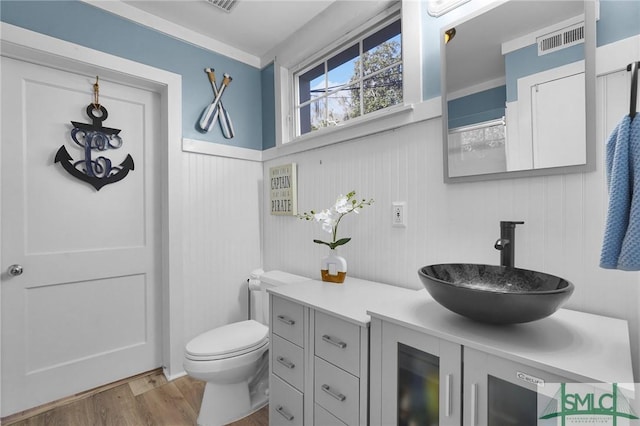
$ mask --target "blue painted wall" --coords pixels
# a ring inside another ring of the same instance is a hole
[[[600,19],[597,23],[597,33],[596,40],[597,46],[601,46],[636,35],[640,34],[640,0],[600,0]]]
[[[265,150],[276,146],[275,112],[275,91],[274,68],[274,64],[273,63],[261,70],[262,94],[262,149]]]
[[[27,29],[182,75],[183,101],[183,137],[231,145],[258,150],[262,150],[262,103],[260,99],[262,92],[261,70],[222,55],[193,45],[119,17],[83,2],[75,1],[21,1],[1,0],[0,5],[0,20]],[[204,70],[207,66],[215,68],[219,84],[223,73],[231,74],[233,81],[223,95],[224,104],[232,119],[236,135],[232,140],[224,139],[218,126],[209,133],[201,133],[197,127],[201,112],[213,99],[213,93]]]
[[[506,85],[501,86],[449,101],[448,104],[448,125],[450,129],[483,122],[501,118],[505,115]]]
[[[152,29],[134,23],[80,1],[26,1],[0,0],[0,20],[64,40],[180,74],[183,80],[183,137],[259,150],[275,146],[275,123],[273,73],[273,66],[260,70],[219,54],[181,41]],[[475,2],[471,1],[439,18],[433,18],[426,13],[426,1],[421,1],[422,41],[423,100],[440,97],[440,28],[479,8]],[[600,19],[597,24],[597,45],[602,46],[640,33],[640,0],[600,0]],[[196,126],[202,109],[212,100],[212,92],[203,69],[214,66],[218,77],[227,72],[234,78],[223,98],[225,105],[231,115],[236,132],[235,138],[226,141],[217,127],[210,133],[200,133]]]
[[[509,53],[505,55],[506,85],[453,100],[448,103],[448,122],[449,128],[454,128],[496,119],[505,116],[505,102],[517,101],[517,82],[519,78],[554,68],[584,59],[584,45],[580,44],[555,52],[544,55],[538,57],[537,45],[534,44]]]
[[[506,86],[506,101],[511,102],[517,100],[517,82],[519,78],[565,65],[584,59],[584,44],[580,44],[566,48],[556,52],[549,53],[545,55],[538,56],[537,44],[533,44],[509,53],[504,56],[505,62]]]
[[[428,15],[426,1],[422,1],[421,15],[422,19],[422,41],[423,101],[440,96],[440,28],[469,14],[479,8],[476,2],[471,1],[448,13],[438,18],[434,18]],[[600,46],[640,34],[640,0],[600,0],[600,18],[597,24],[597,45]]]

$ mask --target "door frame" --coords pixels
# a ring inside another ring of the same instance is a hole
[[[160,142],[159,155],[162,172],[159,184],[161,188],[161,275],[161,353],[162,365],[165,376],[171,380],[184,374],[182,365],[183,351],[183,293],[181,252],[183,244],[182,233],[182,198],[180,190],[182,179],[182,76],[177,74],[31,31],[0,21],[0,54],[6,57],[72,72],[90,75],[99,75],[101,79],[111,80],[160,93]],[[9,259],[4,260],[0,249],[0,265],[8,264]],[[0,224],[0,236],[3,231]],[[2,391],[0,383],[0,396]]]

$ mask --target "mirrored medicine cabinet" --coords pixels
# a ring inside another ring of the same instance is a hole
[[[509,0],[495,2],[441,29],[441,63],[444,181],[448,183],[590,171],[595,169],[595,34],[596,6],[594,1],[545,1]]]

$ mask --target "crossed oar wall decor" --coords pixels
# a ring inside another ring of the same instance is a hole
[[[234,138],[234,130],[230,115],[224,107],[221,101],[222,94],[227,86],[231,83],[232,79],[229,75],[225,73],[221,84],[219,88],[217,87],[214,69],[206,67],[205,72],[207,74],[213,90],[214,99],[203,111],[201,118],[199,122],[199,126],[204,132],[208,132],[212,130],[216,122],[219,120],[223,136],[227,139]]]

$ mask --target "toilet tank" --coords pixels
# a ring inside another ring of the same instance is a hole
[[[252,318],[265,325],[269,325],[269,298],[266,289],[283,285],[295,284],[305,282],[310,280],[310,278],[292,274],[283,271],[273,270],[274,271],[261,272],[254,271],[250,280],[255,282],[259,280],[260,291],[251,291]]]

